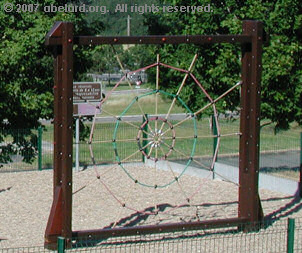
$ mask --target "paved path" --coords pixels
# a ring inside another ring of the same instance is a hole
[[[136,93],[140,94],[142,93],[146,93],[151,91],[153,90],[148,88],[144,89],[141,88],[137,89],[139,88],[135,88],[133,89],[126,90],[114,91],[113,90],[112,95],[127,94]],[[109,90],[108,92],[110,92]]]
[[[300,161],[299,149],[295,151],[287,151],[267,153],[261,153],[260,158],[260,168],[295,168],[299,167]],[[238,156],[222,157],[218,157],[218,162],[233,166],[238,166]]]

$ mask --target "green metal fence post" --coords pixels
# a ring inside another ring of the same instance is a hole
[[[299,188],[299,194],[302,199],[302,131],[300,134],[300,173]]]
[[[294,240],[295,224],[295,219],[291,218],[289,218],[288,221],[287,238],[287,253],[293,253],[294,251]]]
[[[65,251],[65,242],[66,242],[64,237],[58,237],[57,242],[57,249],[58,253],[64,253]]]
[[[217,143],[217,134],[218,134],[216,122],[215,117],[213,114],[211,119],[212,123],[212,133],[214,137],[213,140],[213,159],[215,154]],[[213,173],[212,179],[215,179],[215,173]],[[217,156],[216,159],[214,162],[216,162],[218,158]]]
[[[39,126],[38,129],[38,170],[42,170],[42,140],[43,130],[41,126]]]
[[[143,128],[142,137],[143,139],[142,143],[142,147],[146,146],[148,142],[147,141],[148,135],[147,137],[148,125],[147,127],[148,123],[148,121]],[[143,116],[143,120],[142,124],[144,124],[146,120],[147,122],[148,120],[148,114],[146,114]],[[145,156],[146,155],[142,154],[142,161],[144,164],[145,160]],[[146,147],[144,151],[145,151],[146,154],[148,152]]]

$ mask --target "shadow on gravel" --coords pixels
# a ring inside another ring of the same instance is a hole
[[[11,190],[12,187],[9,187],[5,189],[0,189],[0,193],[5,192]],[[1,240],[1,239],[0,238],[0,240]]]
[[[232,235],[240,233],[244,230],[240,227],[235,228],[229,227],[217,227],[216,229],[208,230],[203,230],[190,234],[174,234],[156,235],[158,236],[151,235],[148,237],[140,237],[131,239],[126,237],[116,241],[107,241],[108,238],[93,238],[81,239],[75,242],[73,246],[74,248],[89,247],[93,247],[99,245],[108,246],[120,246],[134,243],[155,243],[164,240],[173,242],[175,240],[193,238],[200,238],[205,236],[216,235],[216,236],[228,234]],[[261,228],[267,228],[273,225],[277,221],[293,214],[301,210],[302,206],[301,198],[289,196],[287,197],[279,197],[263,199],[261,201],[275,201],[286,200],[290,201],[282,207],[275,211],[265,216],[264,221],[260,226],[257,226],[256,230],[251,230],[250,232],[258,231]],[[140,212],[136,212],[113,223],[112,223],[103,229],[109,229],[115,227],[131,227],[139,225],[150,217],[156,211],[154,206],[145,209]],[[202,206],[206,207],[238,204],[238,200],[232,202],[210,203],[205,203],[198,205],[193,206]],[[175,206],[165,203],[163,204],[157,205],[157,212],[163,212],[170,208],[175,208]],[[182,208],[189,207],[189,204],[184,204],[178,208]]]
[[[282,207],[281,207],[277,210],[267,215],[265,218],[266,221],[272,221],[274,222],[298,212],[302,209],[302,205],[301,198],[298,196],[294,197],[288,197],[287,199],[292,199],[291,201],[287,203]],[[287,198],[283,198],[285,199]]]

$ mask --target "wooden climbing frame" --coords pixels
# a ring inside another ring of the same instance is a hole
[[[227,225],[232,226],[247,223],[260,222],[263,218],[262,209],[258,191],[259,157],[260,102],[260,87],[262,64],[263,26],[261,22],[252,20],[243,21],[242,35],[221,35],[167,36],[120,36],[114,37],[74,36],[73,24],[69,22],[56,22],[46,37],[46,45],[53,49],[54,63],[54,176],[53,201],[45,233],[45,246],[50,248],[55,245],[59,236],[65,237],[70,245],[72,238],[96,235],[105,237],[131,235],[156,233],[183,230],[192,230]],[[73,48],[75,44],[81,45],[124,44],[190,44],[201,45],[216,43],[233,43],[240,44],[242,49],[242,76],[240,125],[239,180],[239,200],[238,217],[216,220],[132,227],[79,231],[72,231],[72,160],[73,138]]]

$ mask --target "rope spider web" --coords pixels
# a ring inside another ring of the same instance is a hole
[[[220,144],[220,139],[225,136],[239,135],[241,133],[230,133],[223,135],[220,128],[216,103],[242,84],[239,82],[214,100],[209,94],[193,73],[194,66],[199,56],[194,55],[191,63],[187,70],[169,65],[160,61],[159,54],[155,63],[127,73],[116,51],[115,56],[124,75],[107,94],[105,98],[100,101],[93,118],[89,140],[89,150],[95,173],[95,179],[73,193],[75,194],[85,188],[94,181],[98,181],[109,195],[122,208],[118,215],[122,216],[122,210],[127,209],[138,214],[158,217],[170,214],[181,207],[188,206],[196,208],[192,201],[204,186],[202,181],[192,189],[186,191],[184,176],[193,164],[199,168],[210,172],[218,175],[226,181],[231,182],[229,179],[214,171],[214,167]],[[209,100],[207,104],[195,111],[191,110],[182,99],[182,91],[189,79],[198,87],[201,93]],[[143,71],[147,71],[156,67],[155,87],[140,94],[129,80],[128,76]],[[182,73],[184,76],[175,94],[162,90],[160,82],[160,68],[164,68]],[[114,113],[107,109],[111,99],[118,88],[124,81],[128,84],[131,95],[128,99],[128,104],[119,113]],[[103,115],[113,118],[115,123],[111,140],[95,140],[94,136],[98,120],[101,116],[99,112],[100,107]],[[105,143],[111,143],[116,162],[112,166],[100,168],[96,159],[95,145],[101,145]],[[199,131],[197,118],[200,114],[211,108],[218,134],[209,133],[204,135]],[[200,140],[213,139],[218,139],[210,163],[206,164],[199,158],[196,150]],[[143,200],[150,206],[145,209],[142,205],[136,206],[135,199],[142,188],[149,192],[148,197],[153,198],[159,192],[167,191],[160,198],[150,204],[147,198]],[[162,203],[165,203],[165,195],[171,188],[179,194],[181,200],[163,208]],[[173,121],[173,113],[178,104],[185,110],[185,117]],[[112,189],[112,185],[118,180],[123,183],[121,187],[129,189],[124,195],[119,191]],[[137,133],[127,137],[122,130],[125,126]],[[170,102],[169,107],[161,108],[160,101],[167,98]],[[133,115],[138,116],[142,121],[135,121],[127,119]],[[181,169],[174,170],[178,160],[181,160]],[[142,161],[132,162],[135,157],[142,157]],[[129,152],[123,153],[126,144]],[[194,219],[198,218],[196,209]],[[118,222],[114,222],[112,227],[116,226]],[[147,103],[151,101],[153,106]]]

